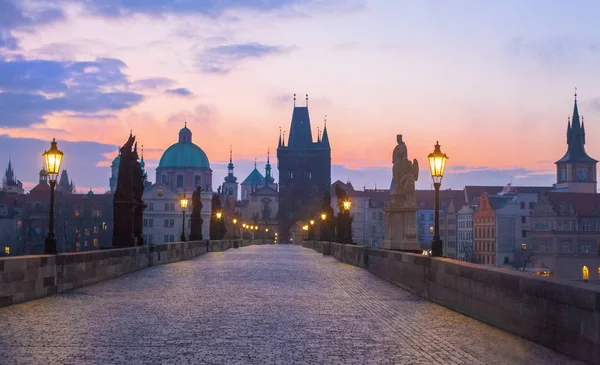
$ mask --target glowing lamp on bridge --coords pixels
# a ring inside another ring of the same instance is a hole
[[[237,219],[235,218],[232,220],[233,224],[237,224]]]
[[[259,230],[257,229],[260,227],[256,226],[254,228],[255,230]]]
[[[44,250],[44,254],[57,254],[57,242],[54,229],[54,214],[55,186],[63,156],[63,152],[58,149],[55,139],[52,140],[50,149],[44,152],[43,155],[45,161],[46,169],[50,186],[50,205],[49,228],[47,237],[45,241]]]
[[[446,162],[448,160],[448,156],[441,152],[440,144],[436,140],[436,144],[434,147],[434,151],[428,155],[429,164],[435,190],[435,203],[434,234],[432,244],[432,256],[443,256],[443,245],[439,235],[439,209],[440,203],[439,194],[441,183],[444,173]]]
[[[48,174],[48,178],[50,182],[56,182],[59,173],[62,160],[63,156],[63,152],[57,148],[57,143],[54,138],[51,144],[51,148],[43,153],[43,158],[44,156],[46,166],[46,170]]]
[[[182,231],[180,239],[182,242],[186,242],[185,227],[185,213],[188,207],[189,200],[188,199],[185,194],[186,193],[183,193],[180,199],[180,203],[182,210],[183,214],[182,221]]]
[[[222,217],[222,212],[217,212],[216,214],[216,218],[219,219],[223,218]]]
[[[434,152],[429,154],[428,157],[432,178],[434,183],[441,184],[444,173],[446,162],[448,160],[448,156],[444,153],[442,153],[440,147],[439,142],[436,141],[436,145],[434,147]]]
[[[343,204],[343,208],[346,212],[350,211],[352,204],[353,203],[349,200],[347,200],[342,203]]]
[[[308,225],[305,225],[301,228],[305,231],[308,231],[309,227]]]
[[[269,232],[269,229],[267,228],[266,227],[265,232]]]
[[[321,214],[321,218],[324,222],[327,218],[327,214],[323,213]]]
[[[180,199],[180,203],[181,207],[184,211],[188,208],[188,205],[189,201],[185,194],[185,192]]]
[[[309,225],[314,225],[315,224],[315,220],[313,219],[311,219],[309,223],[311,224]]]

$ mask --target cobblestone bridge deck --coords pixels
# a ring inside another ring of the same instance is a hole
[[[98,284],[56,296],[0,309],[0,364],[10,364],[272,364],[578,364],[547,349],[426,301],[376,277],[365,270],[341,263],[334,259],[296,246],[279,245],[275,246],[255,246],[219,253],[210,253],[189,261],[153,267]]]

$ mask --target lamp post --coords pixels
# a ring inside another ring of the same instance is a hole
[[[435,190],[435,201],[434,224],[434,234],[431,253],[432,256],[443,256],[443,246],[439,234],[439,193],[446,163],[448,156],[441,152],[439,142],[436,141],[436,144],[434,148],[434,152],[428,155],[429,164]]]
[[[305,225],[302,227],[303,231],[307,232],[305,240],[306,239],[308,239],[308,235],[309,225]]]
[[[223,215],[222,212],[216,212],[215,217],[216,215],[217,223],[217,239],[220,240],[221,240],[221,225],[220,221]]]
[[[344,223],[343,221],[344,229],[344,236],[342,241],[344,241],[342,243],[352,244],[351,233],[351,221],[350,212],[352,204],[352,202],[348,199],[342,203],[342,204],[344,212]]]
[[[320,240],[322,241],[331,239],[327,236],[329,236],[329,229],[326,222],[327,218],[327,214],[325,213],[321,213],[320,218],[321,216]]]
[[[182,231],[180,240],[183,242],[187,241],[186,240],[185,231],[185,214],[188,207],[189,200],[188,199],[185,194],[184,192],[180,199],[180,203],[182,210],[183,215],[182,226]]]
[[[237,218],[233,218],[232,222],[233,224],[233,239],[237,239],[237,222],[238,222]]]
[[[53,139],[50,149],[44,152],[43,156],[45,160],[46,169],[50,186],[50,206],[49,229],[48,235],[45,241],[45,248],[44,250],[45,254],[57,254],[57,242],[54,229],[54,216],[55,194],[55,187],[63,156],[63,151],[58,150],[56,141]]]

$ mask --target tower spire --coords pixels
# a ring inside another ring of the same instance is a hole
[[[296,107],[296,95],[294,92],[293,99],[294,103],[294,107]]]
[[[230,145],[230,158],[229,162],[232,163],[232,145]]]
[[[306,107],[308,107],[308,94],[305,94],[306,100]]]
[[[282,147],[282,131],[280,126],[279,129],[279,135],[278,148],[281,147]]]
[[[322,148],[330,149],[330,144],[328,136],[327,127],[327,123],[326,125],[327,119],[327,115],[325,115],[324,122],[324,127],[321,140]]]

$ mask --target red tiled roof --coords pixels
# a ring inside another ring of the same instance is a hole
[[[600,213],[600,194],[556,192],[550,192],[546,194],[551,204],[557,206],[563,203],[567,203],[571,205],[575,211],[577,213],[581,216],[594,216],[596,211]]]

